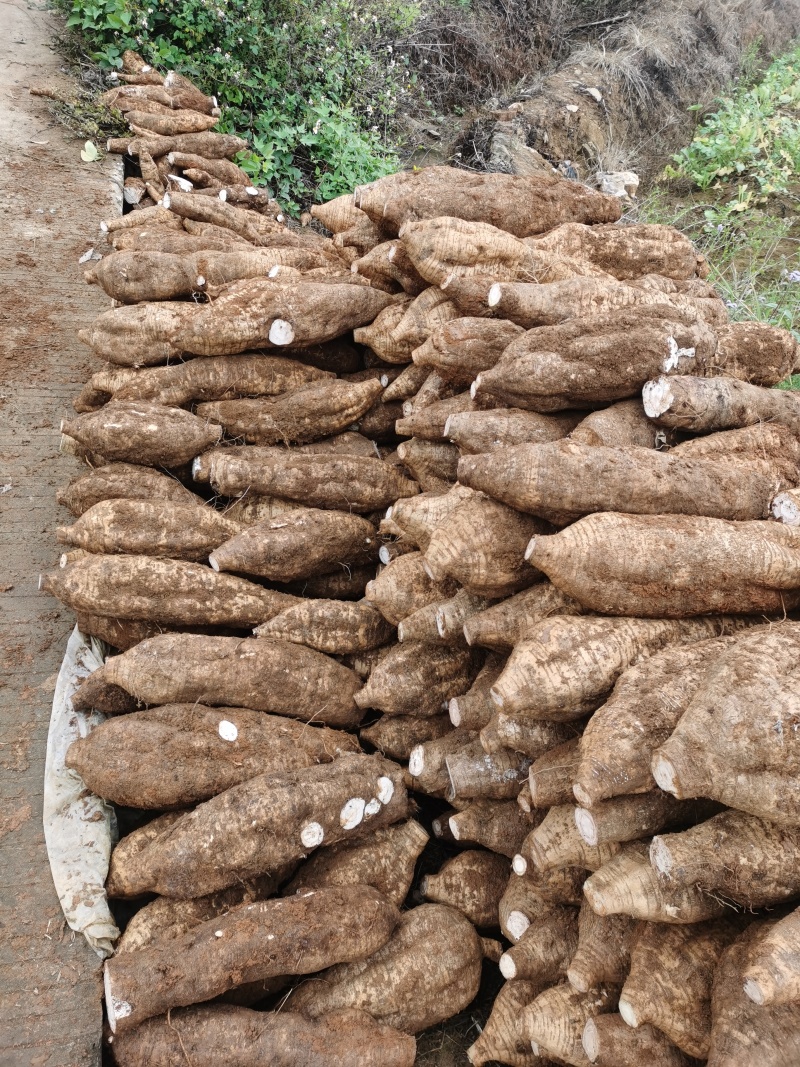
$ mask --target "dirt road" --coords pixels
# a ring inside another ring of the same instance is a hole
[[[89,164],[80,162],[80,142],[52,120],[45,100],[29,95],[30,84],[65,82],[61,58],[48,47],[57,25],[45,8],[19,0],[3,0],[0,10],[0,244],[0,660],[0,1044],[0,1067],[92,1067],[100,1061],[101,996],[99,959],[65,926],[47,863],[41,822],[43,766],[52,695],[71,620],[55,601],[37,591],[38,574],[53,567],[58,557],[53,528],[67,517],[55,504],[54,491],[78,469],[75,462],[58,455],[60,419],[70,413],[70,399],[92,370],[91,356],[75,335],[109,302],[82,282],[79,258],[99,240],[99,220],[119,212],[118,159]]]

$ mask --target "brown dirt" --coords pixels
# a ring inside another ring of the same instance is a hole
[[[58,553],[52,530],[68,518],[55,504],[55,489],[78,470],[75,461],[58,456],[60,418],[71,414],[69,401],[94,368],[89,352],[75,337],[107,303],[104,295],[83,285],[78,259],[93,245],[101,251],[98,220],[118,212],[120,175],[116,158],[88,165],[80,161],[81,142],[55,123],[44,100],[29,95],[30,84],[66,82],[60,58],[48,46],[57,24],[41,7],[18,0],[5,0],[2,21],[5,64],[0,65],[0,325],[0,533],[5,561],[0,575],[0,866],[4,874],[0,894],[0,1066],[5,1067],[90,1067],[100,1061],[101,998],[100,962],[83,941],[66,927],[49,872],[41,823],[45,746],[55,680],[73,619],[51,599],[37,591],[38,574],[54,566]]]

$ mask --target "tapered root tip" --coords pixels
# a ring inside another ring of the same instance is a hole
[[[659,788],[666,792],[678,796],[678,785],[676,771],[672,762],[664,755],[657,753],[653,757],[651,763],[651,772]]]
[[[567,979],[570,985],[578,992],[585,993],[589,991],[590,987],[590,983],[580,971],[571,968],[567,970]]]
[[[753,978],[749,978],[744,982],[743,989],[745,994],[750,1000],[758,1005],[764,1005],[766,999],[763,991],[757,980]]]
[[[630,1002],[624,999],[620,999],[618,1007],[619,1013],[627,1025],[633,1028],[637,1028],[640,1024],[636,1013]]]
[[[295,334],[293,326],[287,321],[280,319],[275,319],[271,325],[268,336],[270,343],[277,346],[287,346],[294,340]]]
[[[512,957],[508,953],[504,953],[501,957],[499,963],[499,968],[502,975],[506,980],[511,980],[515,978],[517,973],[516,966]]]
[[[773,517],[780,522],[793,526],[800,526],[800,503],[787,493],[781,493],[776,496],[773,501],[771,507]]]
[[[491,308],[495,307],[500,303],[502,296],[502,288],[500,283],[495,283],[490,287],[487,298],[487,305]]]
[[[596,1061],[600,1053],[600,1044],[596,1025],[593,1019],[589,1019],[586,1024],[582,1036],[582,1043],[584,1051],[588,1059],[593,1063]]]
[[[649,418],[657,418],[667,412],[673,402],[673,396],[669,380],[664,377],[645,383],[642,392],[642,396],[645,413]]]
[[[674,866],[674,861],[669,848],[662,837],[654,837],[650,847],[650,860],[653,867],[661,874],[665,876],[669,876]]]
[[[576,826],[581,837],[585,843],[591,846],[596,846],[598,843],[598,834],[596,822],[592,814],[584,808],[576,807],[574,816]]]

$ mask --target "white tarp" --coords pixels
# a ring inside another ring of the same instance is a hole
[[[90,733],[106,717],[98,712],[78,712],[73,709],[72,696],[79,684],[105,661],[106,646],[98,640],[84,636],[76,626],[69,640],[56,685],[48,737],[45,769],[43,825],[51,872],[66,920],[71,929],[83,934],[96,953],[103,959],[113,954],[113,941],[120,935],[109,908],[104,888],[112,846],[117,837],[116,818],[112,807],[88,791],[78,775],[65,767],[65,754],[71,742]]]

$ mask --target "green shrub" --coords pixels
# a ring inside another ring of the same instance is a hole
[[[407,56],[399,55],[392,43],[406,35],[419,17],[419,5],[411,0],[206,0],[65,0],[69,10],[67,25],[82,33],[92,58],[105,67],[120,67],[122,51],[132,47],[159,69],[177,69],[193,79],[204,91],[216,95],[223,109],[220,130],[248,135],[254,148],[237,160],[257,184],[267,184],[292,212],[314,195],[327,199],[398,168],[392,140],[398,106],[418,93]]]
[[[718,109],[704,120],[690,145],[674,156],[670,175],[688,178],[701,189],[719,188],[731,181],[739,182],[736,198],[719,209],[720,219],[731,218],[773,193],[785,193],[800,170],[800,46],[796,46],[771,64],[757,84],[750,84],[745,80],[733,95],[722,100]]]

